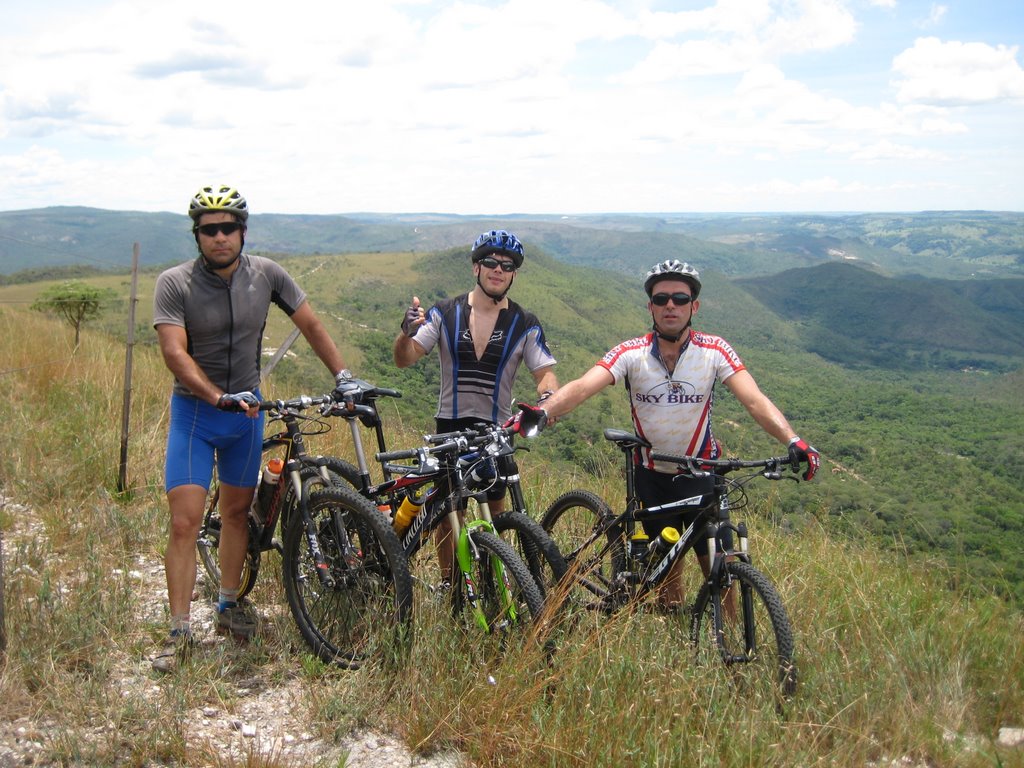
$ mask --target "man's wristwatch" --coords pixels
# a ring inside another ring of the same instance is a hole
[[[346,368],[338,372],[335,377],[336,381],[336,385],[340,386],[341,384],[346,383],[352,381],[354,377],[350,370]]]

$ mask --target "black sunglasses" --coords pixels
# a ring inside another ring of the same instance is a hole
[[[237,222],[223,222],[219,223],[211,223],[196,226],[196,230],[208,237],[215,237],[219,233],[229,236],[233,234],[242,228],[241,224]]]
[[[515,272],[517,268],[513,261],[502,261],[489,257],[485,257],[478,260],[477,263],[487,269],[493,269],[500,266],[502,271],[508,273]]]
[[[677,306],[685,306],[691,303],[693,299],[690,295],[680,292],[670,294],[668,293],[658,293],[651,296],[651,302],[657,306],[666,306],[670,300]]]

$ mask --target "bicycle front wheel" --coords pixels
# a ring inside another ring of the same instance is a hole
[[[698,594],[692,610],[690,636],[700,660],[724,662],[739,682],[749,686],[776,685],[776,690],[788,697],[796,691],[797,672],[794,660],[794,641],[788,616],[778,592],[766,576],[751,565],[740,561],[731,561],[724,564],[720,583],[713,586],[705,583]]]
[[[544,601],[527,567],[507,543],[493,533],[478,530],[468,533],[471,552],[470,574],[463,574],[462,584],[452,585],[456,611],[467,611],[467,619],[474,622],[488,633],[504,638],[526,631],[540,618]]]
[[[401,651],[411,632],[412,584],[406,557],[388,519],[354,490],[342,486],[313,491],[308,504],[312,527],[308,531],[302,514],[295,514],[290,522],[285,539],[283,574],[286,595],[294,618],[303,637],[321,660],[347,668],[357,668],[371,658]],[[313,546],[321,552],[323,563],[318,569]]]
[[[608,530],[606,534],[597,538],[590,546],[585,546],[594,533],[608,524],[614,516],[609,506],[596,494],[583,490],[574,490],[561,495],[549,506],[542,518],[541,525],[551,536],[568,566],[568,578],[598,597],[605,597],[609,592],[616,573],[626,570],[624,541],[622,533],[618,528]]]

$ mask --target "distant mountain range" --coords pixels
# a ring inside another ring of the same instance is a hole
[[[911,274],[947,278],[1024,276],[1024,213],[978,212],[928,212],[908,214],[647,214],[609,214],[578,216],[509,215],[498,217],[473,217],[439,214],[253,215],[246,247],[255,252],[293,255],[407,251],[426,252],[467,247],[482,230],[501,227],[513,230],[530,250],[541,250],[562,261],[638,275],[658,260],[679,257],[729,276],[743,277],[774,274],[789,269],[832,262],[857,261],[887,274]],[[72,265],[116,272],[130,267],[133,242],[139,242],[142,266],[164,265],[190,258],[194,253],[188,217],[182,214],[115,211],[81,207],[55,207],[42,209],[0,212],[0,275]]]

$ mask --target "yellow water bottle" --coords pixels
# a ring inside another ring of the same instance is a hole
[[[675,544],[680,540],[680,532],[674,527],[669,526],[662,529],[657,538],[650,544],[650,556],[659,556],[666,552]]]
[[[393,523],[393,527],[398,535],[402,535],[409,527],[422,506],[423,500],[412,492],[403,497],[402,501],[394,517]]]
[[[629,553],[633,558],[638,560],[643,559],[647,552],[649,547],[649,536],[641,527],[631,536],[630,541]]]

